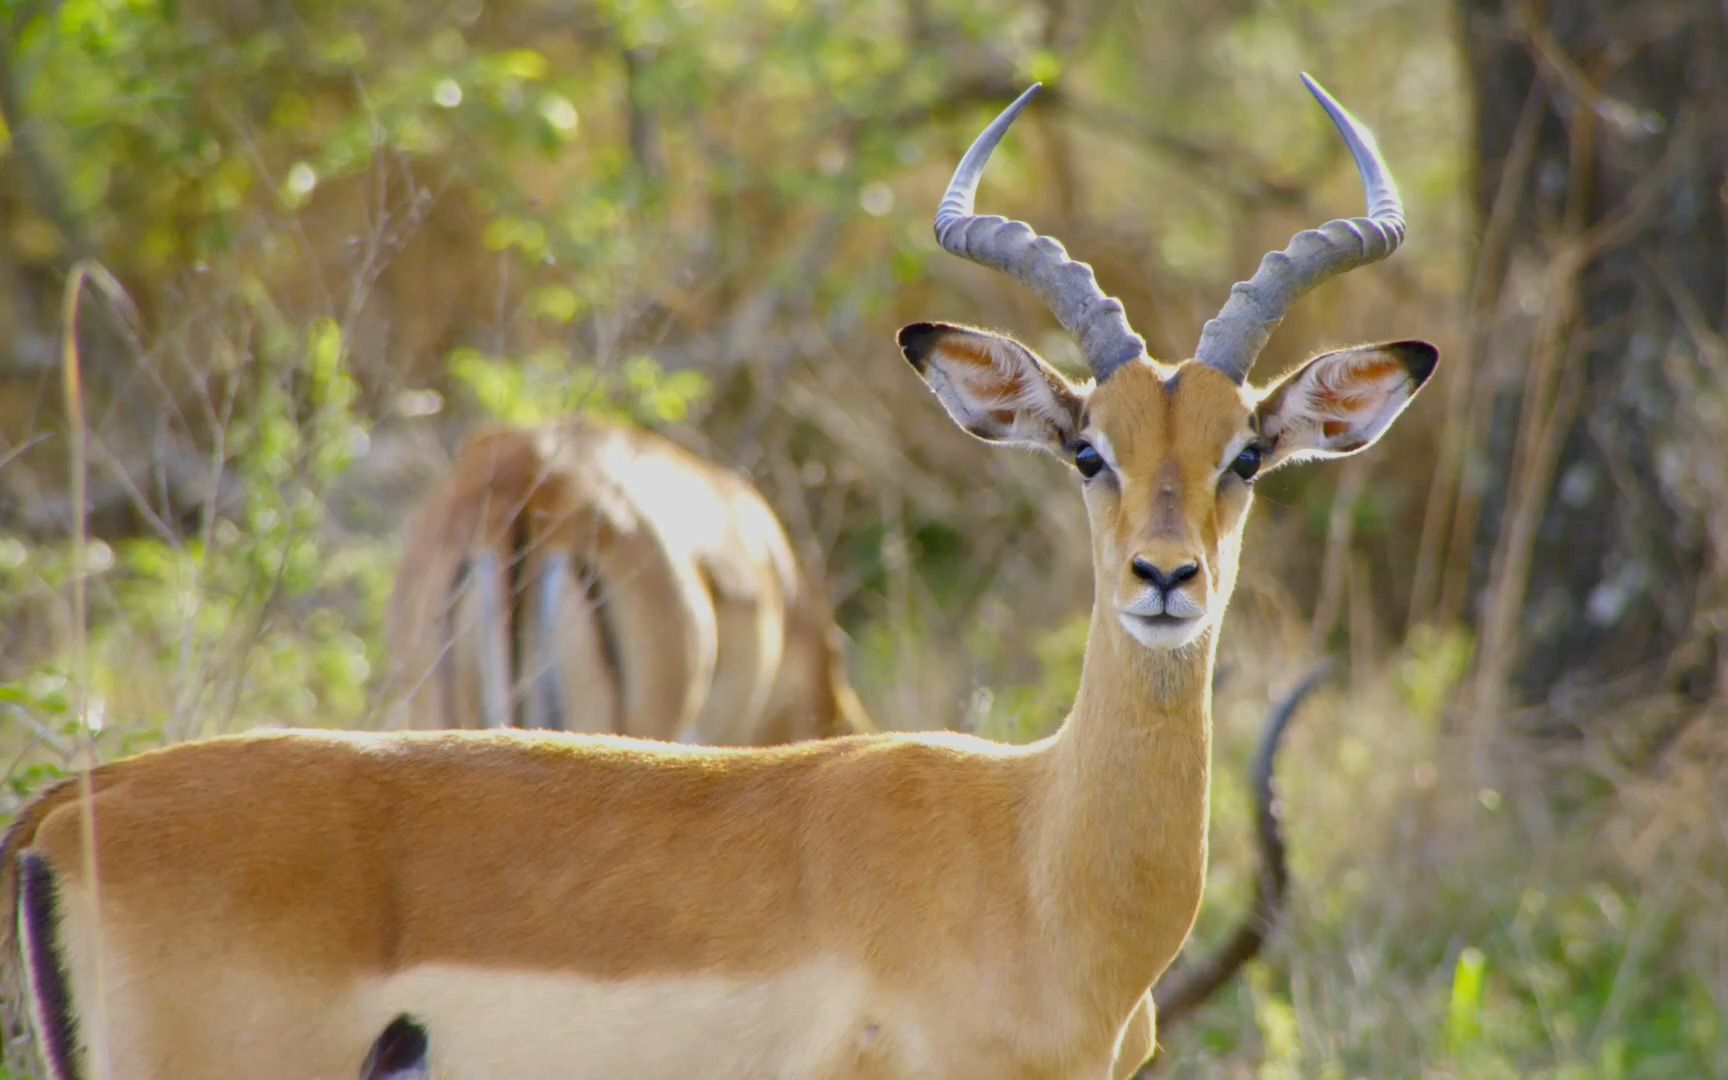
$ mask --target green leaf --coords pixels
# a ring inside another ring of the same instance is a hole
[[[1476,1045],[1481,1037],[1481,1015],[1485,981],[1486,959],[1483,953],[1473,946],[1467,946],[1460,951],[1455,963],[1446,1026],[1447,1044],[1452,1053],[1461,1055]]]

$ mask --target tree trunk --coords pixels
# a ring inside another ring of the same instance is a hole
[[[1583,726],[1610,698],[1661,691],[1696,700],[1728,691],[1723,644],[1728,625],[1728,352],[1722,336],[1728,303],[1724,203],[1728,185],[1728,15],[1716,0],[1510,0],[1460,0],[1474,101],[1480,263],[1471,296],[1473,396],[1457,429],[1458,469],[1448,590],[1478,629],[1478,714],[1493,715],[1508,699],[1539,703],[1566,727]]]

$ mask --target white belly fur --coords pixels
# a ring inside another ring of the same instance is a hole
[[[371,982],[361,993],[367,1013],[408,1014],[426,1027],[435,1080],[484,1080],[506,1076],[518,1080],[637,1077],[770,1078],[801,1078],[851,1074],[867,1061],[872,1072],[887,1064],[889,1017],[871,1015],[868,985],[861,971],[835,963],[813,963],[777,975],[752,978],[698,975],[604,981],[564,973],[426,966]],[[897,1039],[900,1062],[887,1071],[904,1075],[906,1043]]]

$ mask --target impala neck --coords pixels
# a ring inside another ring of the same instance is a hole
[[[1109,602],[1095,604],[1079,692],[1072,711],[1048,747],[1049,783],[1039,825],[1038,887],[1054,921],[1055,938],[1076,950],[1073,971],[1084,971],[1100,993],[1139,995],[1168,966],[1189,931],[1198,908],[1205,873],[1210,745],[1210,689],[1217,629],[1177,652],[1152,652],[1133,640],[1119,623]]]

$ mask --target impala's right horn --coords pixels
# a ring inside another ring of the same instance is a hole
[[[1402,205],[1390,171],[1381,157],[1373,135],[1305,72],[1301,78],[1334,122],[1350,150],[1367,193],[1368,217],[1332,220],[1316,229],[1299,232],[1284,250],[1267,254],[1250,280],[1235,284],[1221,312],[1204,326],[1195,358],[1242,383],[1267,340],[1298,298],[1330,278],[1391,255],[1403,241],[1406,231]]]
[[[1079,344],[1095,377],[1102,383],[1117,368],[1145,354],[1145,341],[1130,328],[1121,303],[1101,290],[1089,265],[1070,259],[1061,243],[1050,237],[1040,236],[1025,222],[973,214],[977,186],[993,150],[1042,84],[1034,84],[1011,104],[980,134],[962,159],[939,206],[935,221],[936,238],[945,251],[1009,274],[1036,293]]]

